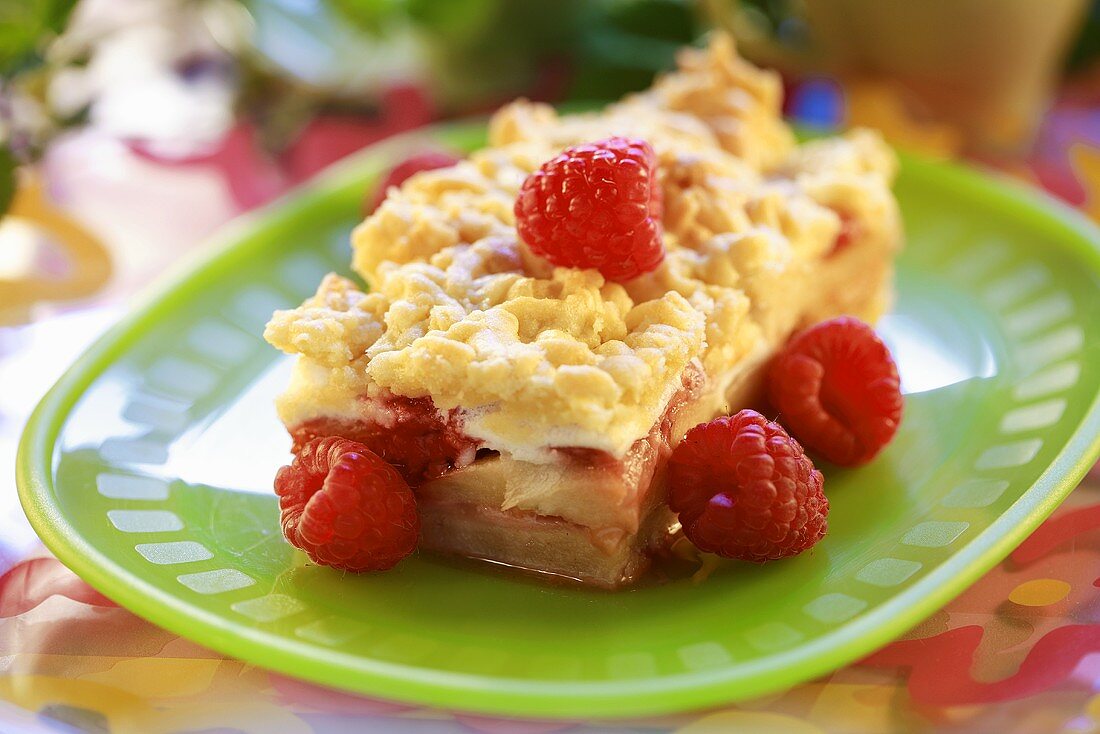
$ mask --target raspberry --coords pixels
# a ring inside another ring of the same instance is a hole
[[[801,447],[781,426],[746,408],[732,417],[721,417],[693,428],[673,451],[669,464],[670,508],[678,514],[685,535],[701,550],[748,561],[761,562],[796,555],[816,544],[826,534],[829,505],[823,491],[823,478]]]
[[[336,437],[314,439],[303,446],[291,464],[280,469],[273,484],[279,497],[283,532],[288,542],[307,553],[314,563],[348,571],[375,571],[390,569],[416,548],[420,525],[412,492],[395,469],[360,444]]]
[[[631,138],[613,137],[608,139],[567,149],[526,178],[514,207],[518,233],[532,251],[557,266],[598,269],[608,280],[625,281],[655,269],[665,256],[661,240],[661,190],[656,182],[656,156],[647,141]]]
[[[449,152],[429,150],[411,155],[394,166],[379,183],[375,189],[365,208],[364,213],[368,215],[378,208],[387,196],[388,190],[392,187],[398,187],[414,174],[424,171],[450,167],[459,162],[461,158]]]
[[[771,401],[794,436],[825,458],[838,465],[854,466],[869,462],[895,435],[901,419],[903,404],[897,367],[889,351],[870,326],[852,317],[840,317],[817,325],[795,336],[770,366],[769,393]]]
[[[833,248],[830,254],[836,254],[846,249],[863,235],[863,226],[860,221],[853,216],[843,211],[838,210],[837,213],[840,219],[840,228],[834,243]]]

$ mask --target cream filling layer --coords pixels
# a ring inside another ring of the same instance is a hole
[[[554,427],[544,433],[544,439],[537,444],[515,442],[486,428],[485,415],[492,406],[470,410],[459,408],[464,434],[482,441],[486,447],[515,460],[538,464],[549,464],[560,460],[554,449],[565,447],[586,448],[604,452],[620,460],[640,438],[644,438],[664,413],[671,399],[681,387],[680,380],[675,380],[663,391],[657,416],[644,425],[622,426],[606,434],[596,433],[573,426]],[[332,379],[333,369],[299,356],[295,362],[288,387],[277,399],[278,417],[290,428],[318,418],[333,418],[378,422],[380,408],[376,403],[351,389],[341,387],[338,381]],[[732,367],[716,376],[709,376],[700,400],[705,402],[707,414],[716,415],[729,409],[729,391],[741,383],[749,372],[760,367],[771,353],[771,347],[760,342],[755,349]],[[699,360],[693,360],[692,367],[702,369]]]

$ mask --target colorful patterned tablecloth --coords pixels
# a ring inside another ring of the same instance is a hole
[[[0,579],[0,698],[19,708],[0,707],[0,729],[7,731],[79,731],[145,734],[203,732],[335,734],[345,732],[585,732],[608,731],[669,732],[850,732],[854,734],[901,731],[1035,733],[1100,732],[1100,478],[1094,475],[1077,490],[1063,508],[1008,559],[959,598],[898,641],[858,663],[819,680],[766,698],[712,711],[652,720],[609,723],[557,722],[511,722],[371,700],[313,686],[228,659],[145,622],[101,596],[43,551],[15,562]]]
[[[233,660],[146,623],[86,585],[41,547],[20,511],[12,482],[0,483],[0,732],[39,732],[329,734],[348,732],[713,732],[1001,732],[1008,734],[1100,731],[1100,471],[1094,470],[1062,508],[1006,560],[953,602],[899,640],[858,663],[818,680],[772,696],[716,710],[664,718],[621,722],[514,722],[371,700],[313,686]],[[209,159],[169,167],[116,141],[85,130],[54,146],[41,171],[51,187],[22,204],[24,211],[48,212],[50,221],[75,224],[112,253],[115,269],[98,299],[78,307],[40,306],[32,325],[0,328],[0,477],[11,477],[18,433],[35,402],[78,351],[122,312],[124,298],[247,204],[271,194],[271,177],[243,175],[233,141]],[[1091,99],[1051,118],[1045,139],[1057,142],[1015,173],[1047,187],[1100,219],[1100,104]],[[278,178],[278,190],[292,181]]]

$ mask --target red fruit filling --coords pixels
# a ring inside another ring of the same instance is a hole
[[[442,414],[427,397],[416,398],[391,395],[370,401],[373,409],[371,417],[358,419],[320,418],[304,422],[291,431],[295,453],[306,443],[318,437],[337,436],[360,443],[396,468],[410,485],[415,486],[473,462],[482,442],[463,433],[461,420],[456,409]]]
[[[835,255],[845,250],[863,235],[863,225],[860,220],[850,213],[840,210],[835,210],[840,219],[840,228],[832,249],[829,254]]]

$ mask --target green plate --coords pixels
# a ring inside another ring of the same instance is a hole
[[[235,225],[206,258],[145,302],[78,361],[43,401],[25,431],[18,469],[21,500],[33,525],[56,555],[99,590],[153,622],[228,655],[319,683],[393,699],[496,714],[571,717],[657,714],[708,706],[780,690],[853,661],[917,624],[1000,560],[1051,512],[1079,480],[1100,449],[1100,234],[1081,217],[1050,200],[955,167],[906,159],[897,188],[907,224],[908,244],[899,267],[897,306],[880,326],[898,356],[908,403],[900,436],[876,462],[858,470],[825,469],[832,508],[830,534],[810,555],[761,567],[731,562],[700,583],[688,579],[614,594],[542,585],[483,566],[416,556],[391,573],[356,578],[309,565],[281,539],[270,481],[290,447],[270,403],[286,379],[288,363],[261,340],[261,329],[273,309],[297,304],[329,269],[346,269],[349,232],[376,172],[413,141],[406,139],[358,155],[300,192]],[[483,139],[484,127],[466,126],[436,131],[436,141],[471,149]]]

